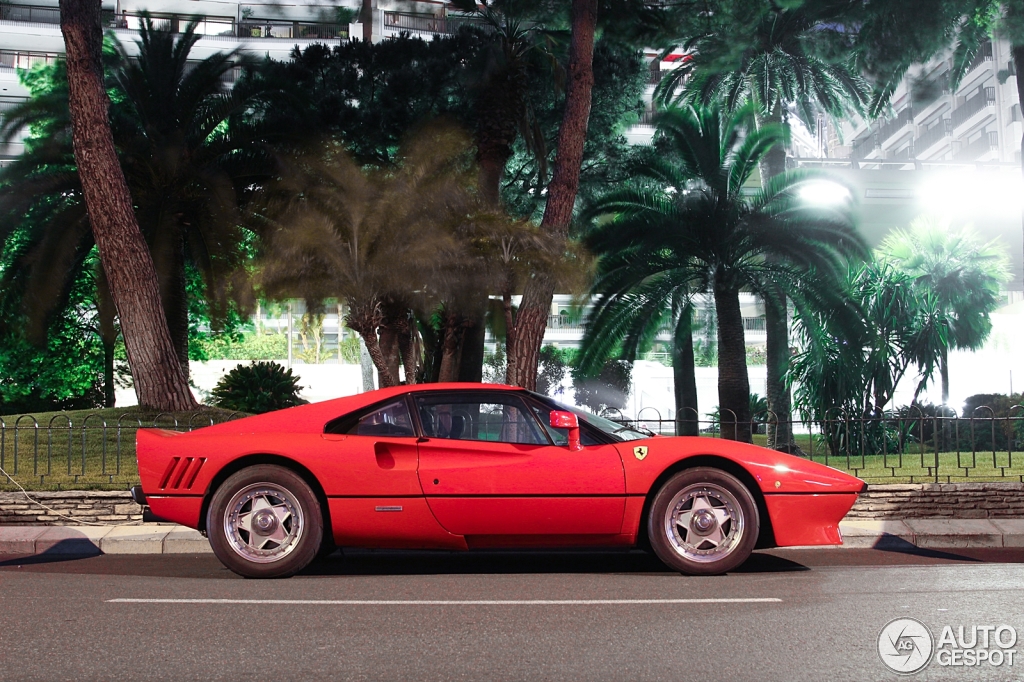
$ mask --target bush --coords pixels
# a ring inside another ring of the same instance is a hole
[[[298,393],[301,389],[291,369],[286,369],[274,362],[254,362],[249,365],[239,365],[226,374],[211,392],[212,404],[220,408],[258,414],[303,404],[308,402],[298,397]]]

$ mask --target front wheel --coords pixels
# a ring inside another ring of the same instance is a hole
[[[239,471],[228,478],[213,494],[207,516],[207,531],[213,552],[229,569],[245,577],[262,578],[286,577],[295,574],[311,562],[321,548],[323,532],[323,518],[317,497],[307,482],[293,471],[276,465],[256,465]]]
[[[680,472],[667,481],[657,493],[651,506],[648,521],[648,534],[653,550],[666,565],[683,573],[694,575],[716,575],[732,570],[744,562],[753,551],[759,532],[759,519],[756,505],[747,487],[735,477],[719,469],[700,467]]]

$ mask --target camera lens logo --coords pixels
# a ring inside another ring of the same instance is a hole
[[[878,642],[878,650],[879,656],[884,665],[894,672],[900,674],[913,674],[922,670],[930,661],[933,650],[933,639],[931,633],[922,622],[910,618],[900,618],[889,622],[880,632]]]

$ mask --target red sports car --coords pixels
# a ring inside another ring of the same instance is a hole
[[[657,437],[558,403],[547,397],[513,387],[464,383],[400,386],[242,419],[184,433],[149,428],[137,431],[137,454],[142,486],[132,493],[158,517],[205,531],[218,558],[233,571],[248,577],[279,577],[297,573],[321,551],[335,547],[443,549],[571,547],[649,547],[670,567],[687,574],[719,574],[742,564],[756,547],[841,544],[839,523],[866,485],[861,480],[829,467],[753,445],[706,437]]]

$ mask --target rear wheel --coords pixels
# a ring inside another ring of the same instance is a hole
[[[311,562],[321,548],[323,533],[323,519],[319,503],[313,490],[303,478],[291,470],[275,465],[256,465],[239,471],[228,478],[213,495],[207,517],[207,531],[214,553],[231,570],[246,577],[262,578],[287,577],[299,571]]]
[[[752,554],[759,532],[759,519],[756,505],[748,489],[735,477],[719,469],[702,467],[683,471],[669,479],[657,493],[651,506],[648,521],[648,534],[653,550],[666,565],[683,573],[694,575],[714,575],[724,573],[742,564]]]

